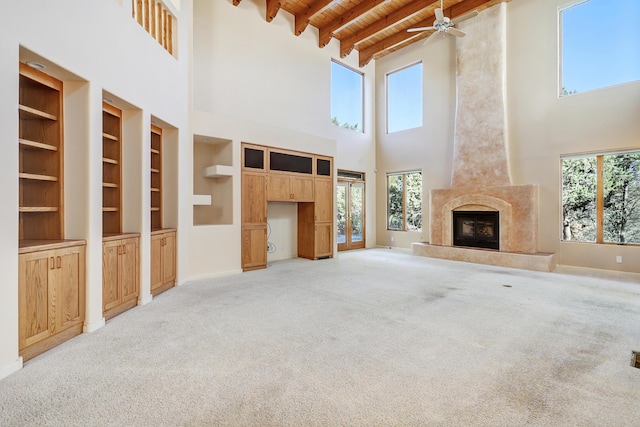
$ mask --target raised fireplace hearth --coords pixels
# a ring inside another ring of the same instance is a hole
[[[456,246],[480,248],[499,250],[499,212],[491,211],[453,211],[453,245]]]

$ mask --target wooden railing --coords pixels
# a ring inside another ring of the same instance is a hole
[[[132,0],[132,16],[150,35],[172,55],[174,54],[173,32],[174,24],[176,19],[160,0]]]

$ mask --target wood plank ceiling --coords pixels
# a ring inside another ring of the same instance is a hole
[[[333,37],[340,42],[340,55],[343,59],[355,48],[359,55],[359,64],[361,68],[374,59],[378,59],[392,52],[424,39],[430,35],[432,31],[409,33],[407,29],[415,27],[431,26],[435,20],[434,11],[440,6],[441,0],[266,0],[266,21],[271,22],[281,9],[287,11],[295,17],[295,35],[301,35],[310,25],[318,28],[320,48],[325,47]],[[452,20],[475,10],[479,12],[498,3],[506,2],[510,0],[443,0],[444,15]],[[231,0],[235,6],[239,5],[242,0]]]

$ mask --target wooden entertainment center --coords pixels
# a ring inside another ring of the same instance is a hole
[[[296,202],[298,207],[298,256],[314,260],[333,257],[333,161],[332,157],[243,143],[242,148],[242,265],[243,271],[265,268],[267,263],[267,202]]]

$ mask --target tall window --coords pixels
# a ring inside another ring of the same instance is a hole
[[[421,172],[415,171],[416,172],[396,173],[387,174],[388,223],[387,229],[401,231],[421,231],[422,227],[422,176]]]
[[[626,244],[640,244],[640,151],[634,152],[562,158],[562,202],[563,216],[562,239],[568,241]]]
[[[586,0],[560,11],[561,41],[561,96],[633,81],[640,80],[640,0]]]
[[[387,132],[389,133],[422,126],[423,122],[422,75],[422,63],[418,63],[386,75],[387,99]]]
[[[364,104],[363,93],[364,79],[363,74],[336,62],[332,60],[331,87],[331,119],[333,124],[341,127],[364,132],[363,120],[363,102]]]

